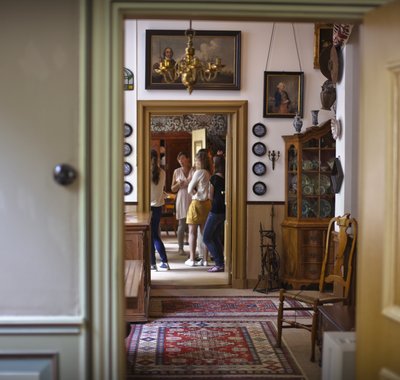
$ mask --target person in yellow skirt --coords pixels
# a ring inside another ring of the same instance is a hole
[[[197,242],[197,238],[198,228],[200,228],[200,233],[203,233],[205,223],[211,207],[211,202],[209,199],[209,194],[210,172],[211,166],[207,150],[201,148],[195,157],[195,167],[196,169],[188,186],[188,193],[192,195],[192,201],[188,210],[186,221],[189,227],[189,244],[190,256],[184,263],[189,266],[202,265],[207,266],[208,250],[201,241],[201,245],[203,253],[202,261],[196,262],[195,257]]]

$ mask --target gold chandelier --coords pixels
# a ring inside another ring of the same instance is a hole
[[[222,65],[221,58],[216,58],[214,62],[210,60],[203,62],[198,59],[195,55],[195,50],[193,47],[193,39],[195,35],[195,31],[191,28],[185,31],[185,35],[188,39],[184,57],[180,61],[176,62],[170,58],[165,57],[160,62],[158,68],[153,69],[156,73],[163,76],[164,80],[168,83],[173,83],[180,77],[183,84],[191,94],[194,86],[197,82],[199,78],[204,82],[205,81],[209,82],[215,79],[218,73],[222,71],[222,68],[226,65]]]

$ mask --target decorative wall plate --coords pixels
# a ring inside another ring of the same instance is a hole
[[[255,183],[254,183],[253,187],[253,191],[255,194],[260,196],[265,194],[267,190],[267,187],[265,183],[260,181]]]
[[[329,201],[325,199],[321,199],[320,204],[320,215],[322,218],[326,218],[330,216],[332,208],[330,203]]]
[[[264,124],[260,123],[256,123],[253,127],[252,130],[253,134],[257,137],[261,137],[260,138],[266,135],[267,131],[266,127]]]
[[[335,194],[340,192],[340,191],[344,177],[344,175],[342,167],[339,158],[335,158],[334,163],[332,168],[331,179],[332,185],[332,189]]]
[[[128,156],[132,153],[132,149],[133,150],[131,145],[128,143],[124,143],[124,156]]]
[[[257,142],[252,146],[252,150],[254,154],[258,156],[262,156],[266,154],[267,149],[265,144],[261,142]]]
[[[127,162],[124,162],[124,175],[126,176],[132,173],[133,169],[131,164]]]
[[[260,176],[265,174],[267,169],[265,164],[264,163],[259,161],[259,162],[254,163],[252,167],[252,170],[255,175]]]
[[[125,196],[131,194],[133,190],[133,186],[132,185],[130,182],[125,181],[124,184],[124,194]]]
[[[132,135],[133,131],[133,129],[131,125],[127,123],[124,123],[124,137],[126,138]]]

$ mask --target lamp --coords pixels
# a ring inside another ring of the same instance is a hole
[[[191,27],[191,21],[190,24],[190,28],[184,32],[187,37],[187,46],[185,50],[185,54],[182,59],[175,63],[171,58],[165,58],[160,61],[158,68],[153,69],[156,73],[162,75],[164,79],[167,83],[172,83],[180,77],[183,84],[191,94],[193,87],[197,82],[199,78],[203,81],[210,81],[216,78],[217,75],[225,65],[222,65],[221,58],[216,58],[214,62],[210,60],[206,62],[200,61],[195,55],[195,50],[193,46],[193,39],[195,35],[195,31]]]
[[[280,155],[280,151],[275,152],[275,150],[271,150],[273,151],[268,151],[268,158],[271,160],[272,164],[272,168],[274,171],[275,166],[275,162],[279,159]]]

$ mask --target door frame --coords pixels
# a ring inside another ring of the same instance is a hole
[[[184,101],[180,100],[174,101],[137,101],[137,165],[138,179],[143,179],[137,182],[138,205],[137,203],[137,211],[148,212],[150,209],[150,160],[145,158],[150,156],[151,129],[150,124],[152,116],[163,115],[175,115],[195,113],[216,114],[228,114],[229,142],[226,152],[227,172],[227,191],[226,195],[227,205],[226,225],[227,239],[227,250],[230,256],[230,282],[232,287],[242,289],[247,287],[246,247],[247,243],[246,237],[247,215],[246,207],[247,197],[247,101]]]
[[[124,339],[125,327],[121,318],[125,305],[122,279],[123,275],[122,260],[124,223],[123,206],[123,157],[122,153],[123,137],[123,84],[121,70],[123,63],[123,22],[125,18],[140,19],[146,18],[157,19],[195,19],[271,21],[325,22],[337,20],[341,22],[358,23],[362,21],[363,15],[377,6],[389,1],[381,0],[376,4],[366,5],[360,2],[349,7],[338,7],[334,1],[323,1],[317,8],[313,2],[282,2],[278,4],[265,1],[251,2],[240,0],[230,7],[226,1],[217,0],[212,3],[195,1],[180,2],[176,1],[154,1],[132,0],[125,2],[113,2],[109,0],[93,0],[82,5],[82,13],[88,12],[89,23],[85,35],[89,42],[92,60],[88,64],[92,70],[90,83],[82,83],[90,88],[90,101],[87,121],[90,126],[90,187],[99,191],[92,191],[89,208],[91,227],[88,245],[94,253],[89,264],[92,276],[88,292],[88,297],[92,314],[91,323],[91,331],[101,331],[101,334],[93,333],[89,349],[91,353],[91,378],[100,379],[118,379],[124,377],[125,360]],[[243,185],[248,180],[245,175]],[[245,209],[242,214],[246,217]]]

